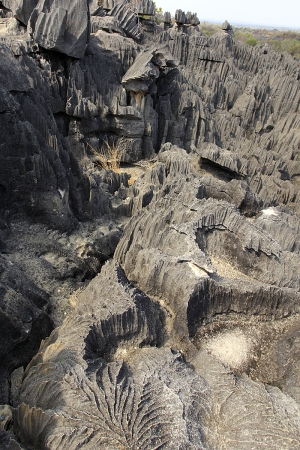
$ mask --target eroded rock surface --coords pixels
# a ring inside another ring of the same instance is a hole
[[[232,27],[225,21],[220,32],[210,37],[203,34],[197,15],[177,9],[174,26],[167,12],[160,27],[156,22],[153,2],[84,1],[2,0],[0,15],[0,121],[1,133],[0,176],[0,257],[1,411],[0,445],[5,449],[136,448],[245,449],[300,448],[299,241],[299,100],[300,66],[297,60],[262,46],[251,47],[235,41]],[[112,169],[114,148],[120,149],[121,167]]]

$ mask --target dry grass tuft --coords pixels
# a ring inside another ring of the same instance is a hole
[[[120,167],[120,164],[123,152],[115,142],[111,146],[108,141],[104,139],[103,146],[98,149],[98,150],[93,147],[90,143],[86,142],[86,143],[90,148],[95,157],[94,163],[102,169],[109,170],[118,171]]]

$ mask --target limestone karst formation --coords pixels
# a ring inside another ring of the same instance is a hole
[[[217,33],[209,37],[202,32],[198,15],[177,9],[173,23],[169,12],[157,23],[153,1],[83,0],[0,0],[0,338],[0,450],[139,449],[246,449],[300,449],[300,197],[300,61],[287,54],[281,54],[264,45],[252,47],[235,40],[232,27],[226,20]]]

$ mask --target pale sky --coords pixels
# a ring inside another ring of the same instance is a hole
[[[162,8],[164,12],[169,11],[173,17],[177,8],[186,11],[196,12],[200,21],[209,21],[219,23],[223,23],[225,19],[230,23],[244,25],[250,24],[253,25],[264,25],[270,27],[284,27],[292,29],[300,29],[300,0],[203,0],[156,0],[156,5]]]

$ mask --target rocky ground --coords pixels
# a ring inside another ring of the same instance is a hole
[[[191,449],[300,449],[300,385],[299,220],[300,134],[299,130],[300,66],[297,60],[264,46],[251,47],[236,41],[228,21],[214,36],[203,34],[197,15],[176,11],[174,26],[167,12],[160,27],[156,24],[154,3],[144,0],[140,4],[88,1],[1,0],[0,5],[0,125],[1,129],[0,174],[0,449]],[[122,153],[116,167],[112,165],[112,153],[106,157],[107,167],[101,161],[104,150],[117,148]]]

